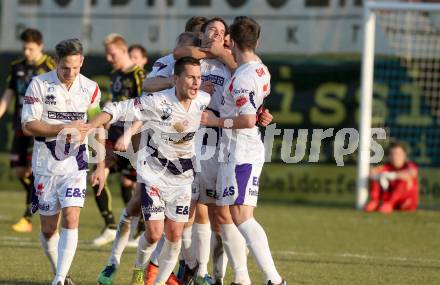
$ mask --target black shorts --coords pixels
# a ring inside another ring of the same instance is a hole
[[[108,133],[108,138],[106,141],[106,152],[105,165],[110,169],[110,173],[114,173],[119,172],[126,177],[132,181],[136,181],[136,171],[130,162],[130,160],[122,156],[118,155],[114,152],[114,146],[118,138],[122,135],[124,131],[124,127],[111,126]]]
[[[25,136],[21,134],[16,134],[14,137],[11,151],[10,152],[10,165],[12,168],[19,167],[32,167],[32,155],[34,140],[34,138],[29,136]]]

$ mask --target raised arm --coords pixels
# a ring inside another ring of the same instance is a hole
[[[176,47],[173,51],[173,55],[176,60],[177,60],[183,57],[188,56],[198,59],[200,59],[208,57],[208,54],[199,47],[193,46],[179,46],[181,47]]]
[[[148,77],[144,79],[142,86],[143,91],[150,92],[156,92],[167,89],[171,88],[175,85],[174,84],[172,77],[167,78],[161,77],[156,77],[150,78]]]

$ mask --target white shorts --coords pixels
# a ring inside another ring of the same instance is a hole
[[[197,172],[195,176],[192,188],[192,199],[197,201],[203,204],[216,204],[216,191],[217,177],[219,169],[218,154],[218,150],[215,155],[209,159],[200,161],[200,172]]]
[[[161,187],[147,183],[139,183],[141,194],[141,209],[145,221],[154,220],[164,220],[165,216],[170,219],[176,222],[188,222],[191,199],[191,184],[169,187]]]
[[[62,208],[71,207],[83,207],[86,195],[87,171],[80,171],[64,175],[45,176],[34,174],[35,179],[34,184],[36,191],[36,195],[38,198],[38,208],[41,215],[48,216],[57,214]]]
[[[249,164],[220,163],[217,179],[217,206],[236,205],[241,205],[256,206],[259,192],[259,180],[263,165],[263,163]]]

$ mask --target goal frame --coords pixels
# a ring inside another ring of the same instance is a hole
[[[440,4],[436,3],[411,3],[389,2],[379,2],[369,1],[364,4],[363,23],[363,41],[361,71],[361,88],[360,111],[359,130],[360,134],[357,170],[356,203],[356,209],[362,210],[368,199],[368,191],[370,163],[371,130],[374,75],[375,43],[376,17],[376,11],[381,10],[408,11],[419,11],[423,12],[440,11]]]

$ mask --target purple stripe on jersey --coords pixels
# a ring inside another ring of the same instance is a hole
[[[88,165],[87,161],[84,160],[85,153],[86,149],[86,145],[84,144],[83,144],[79,146],[79,149],[77,154],[75,158],[76,158],[77,163],[78,167],[78,170],[86,170],[88,169]]]
[[[88,165],[87,161],[84,160],[84,154],[86,150],[86,146],[87,145],[83,144],[79,146],[78,152],[75,157],[77,162],[78,170],[86,170],[88,169]],[[49,149],[52,156],[55,160],[60,161],[60,158],[57,158],[55,148],[56,150],[56,141],[47,141],[49,142],[45,142],[46,147]],[[70,149],[71,145],[72,144],[68,143],[64,145],[64,154],[68,156]]]
[[[242,165],[237,165],[235,168],[235,174],[237,183],[238,191],[238,196],[235,201],[234,205],[243,205],[245,196],[247,190],[247,186],[252,170],[252,164],[240,164]]]

